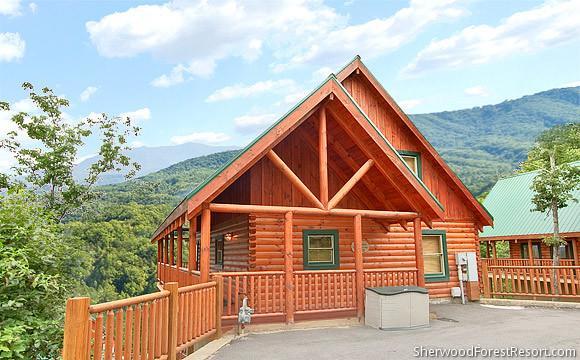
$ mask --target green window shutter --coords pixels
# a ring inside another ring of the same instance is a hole
[[[304,270],[322,270],[335,269],[339,268],[340,263],[339,250],[339,234],[337,229],[324,229],[322,230],[303,230],[303,266]],[[330,242],[327,242],[325,236],[330,237]]]

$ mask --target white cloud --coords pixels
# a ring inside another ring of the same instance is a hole
[[[253,1],[184,1],[176,0],[157,5],[142,5],[130,8],[126,11],[109,14],[98,20],[86,22],[86,27],[92,42],[102,56],[109,57],[129,57],[141,54],[148,54],[176,65],[170,73],[159,77],[151,83],[155,86],[169,86],[186,81],[184,75],[199,76],[210,76],[220,60],[233,57],[241,58],[247,61],[252,61],[259,57],[266,46],[277,51],[281,55],[285,52],[289,43],[296,44],[315,35],[324,34],[346,19],[321,1],[298,1],[292,0],[259,2]]]
[[[0,15],[18,16],[21,15],[20,8],[20,0],[1,0],[0,3]]]
[[[228,134],[221,132],[194,132],[188,135],[174,136],[170,138],[170,142],[177,145],[192,142],[197,143],[212,144],[221,143],[230,140],[231,138]]]
[[[580,80],[578,81],[577,81],[566,83],[561,85],[560,87],[564,88],[569,87],[576,87],[580,86]]]
[[[313,72],[312,76],[314,81],[321,81],[325,79],[331,74],[333,73],[333,69],[329,67],[325,66],[324,66]]]
[[[29,7],[30,11],[34,14],[36,14],[38,7],[38,5],[36,3],[32,2],[30,4],[29,2]]]
[[[482,97],[489,96],[489,93],[487,89],[483,86],[473,86],[475,87],[470,87],[465,89],[464,92],[466,95],[473,96],[477,96]]]
[[[136,123],[151,119],[151,112],[149,108],[145,107],[134,111],[126,112],[120,114],[119,117],[124,118],[129,117],[132,121]]]
[[[407,112],[411,110],[416,107],[422,103],[422,100],[418,99],[410,99],[406,100],[403,100],[397,103],[405,112]]]
[[[96,93],[98,89],[97,87],[93,86],[88,86],[86,89],[81,92],[80,97],[81,101],[84,102],[88,101],[92,95]]]
[[[278,115],[271,113],[265,114],[245,115],[234,118],[234,123],[235,127],[239,132],[244,133],[254,133],[265,128],[273,123],[276,119]]]
[[[142,142],[137,140],[130,142],[130,147],[134,149],[137,148],[143,147],[146,145]]]
[[[215,102],[240,98],[244,98],[259,95],[268,92],[276,92],[287,91],[295,88],[296,86],[295,82],[290,79],[282,79],[280,80],[272,80],[260,81],[250,85],[238,84],[225,87],[217,90],[207,97],[205,101],[208,102]]]
[[[98,155],[99,154],[86,154],[88,155],[81,156],[77,156],[74,161],[74,164],[79,164],[86,160],[94,157]]]
[[[26,45],[25,41],[21,38],[19,33],[13,33],[7,32],[5,33],[0,33],[0,62],[8,62],[22,58],[24,55]]]
[[[469,65],[486,63],[516,54],[536,51],[570,41],[577,40],[580,36],[580,1],[548,1],[542,5],[533,9],[516,13],[503,20],[500,25],[494,27],[487,25],[469,26],[453,36],[439,40],[433,40],[426,48],[419,52],[413,61],[402,71],[406,74],[414,75],[431,70],[443,68],[455,68]]]
[[[412,40],[422,31],[431,24],[463,16],[467,12],[456,6],[457,0],[411,0],[408,7],[401,9],[391,16],[380,18],[376,18],[365,23],[347,26],[332,30],[326,33],[320,33],[305,39],[299,39],[295,45],[293,55],[288,59],[273,65],[273,71],[282,71],[306,63],[322,64],[328,66],[335,66],[346,61],[355,54],[359,54],[366,58],[373,58],[393,51]]]

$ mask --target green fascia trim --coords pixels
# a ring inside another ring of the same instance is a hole
[[[449,273],[449,264],[447,247],[446,238],[446,231],[442,230],[423,230],[421,235],[440,235],[442,240],[441,239],[442,245],[442,251],[444,259],[444,274],[425,274],[425,282],[436,282],[449,281],[450,276]]]
[[[361,59],[360,55],[356,55],[354,58],[341,68],[340,67],[339,71],[335,73],[337,74],[341,74],[340,73],[354,62]]]
[[[303,266],[304,270],[322,270],[335,269],[339,268],[340,264],[339,245],[339,233],[337,229],[324,229],[320,230],[303,230]],[[307,237],[310,235],[333,235],[334,259],[334,263],[330,264],[310,264],[308,260],[308,244]]]
[[[476,197],[455,172],[449,167],[450,170],[460,182],[462,185],[469,193],[476,202],[480,204],[483,209],[493,221],[494,220],[492,215],[484,205],[478,201]],[[389,94],[387,90],[383,86],[379,80],[369,71],[369,74],[386,94]],[[400,111],[408,117],[411,122],[412,122],[411,118],[404,112],[396,102],[393,104],[398,107]],[[424,139],[434,150],[435,148],[424,135],[423,137]],[[350,63],[346,66],[342,68],[345,69]],[[353,61],[357,59],[355,58]],[[394,101],[394,99],[390,98]]]
[[[408,156],[415,157],[417,162],[417,168],[418,176],[421,180],[423,178],[422,175],[422,160],[421,153],[413,151],[401,150],[398,151],[401,156]]]
[[[443,206],[431,191],[427,187],[423,182],[410,168],[401,157],[398,152],[388,140],[380,131],[374,123],[366,114],[360,107],[354,99],[334,75],[332,78],[343,92],[350,100],[360,113],[367,121],[392,151],[401,162],[409,171],[437,204],[441,210],[445,210]]]
[[[245,153],[251,148],[262,138],[274,128],[278,125],[283,121],[293,112],[309,98],[318,91],[327,83],[332,79],[336,79],[334,74],[330,74],[323,82],[307,95],[299,102],[288,111],[284,115],[271,125],[228,162],[223,165],[218,169],[209,177],[201,183],[186,196],[186,199],[190,199],[192,197],[210,182],[219,175],[222,171],[228,167]]]
[[[256,143],[275,127],[283,121],[296,109],[316,92],[318,91],[333,78],[336,79],[335,74],[330,74],[326,79],[294,106],[275,122],[265,130],[250,143],[243,148],[239,153],[219,168],[202,182],[186,195],[184,199],[172,210],[162,223],[169,218],[180,205],[191,198],[207,185],[245,153]],[[155,234],[159,229],[158,227],[154,233]]]

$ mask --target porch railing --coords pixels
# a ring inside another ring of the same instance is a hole
[[[223,293],[223,319],[236,319],[244,295],[248,297],[248,305],[255,310],[254,317],[266,317],[286,315],[286,299],[285,272],[281,271],[258,271],[254,272],[223,272],[215,274],[223,277],[224,288]],[[356,270],[315,270],[313,271],[293,271],[293,292],[294,310],[296,314],[302,314],[333,311],[355,310],[357,305],[356,286]],[[365,287],[388,286],[417,285],[417,269],[365,269],[363,278]]]
[[[485,260],[482,264],[482,273],[483,291],[485,297],[506,298],[555,298],[568,299],[576,301],[580,300],[580,266],[503,266],[489,265]]]
[[[90,305],[90,298],[72,298],[67,301],[66,309],[63,354],[63,360],[95,359],[93,360],[166,359],[173,360],[177,358],[177,353],[185,350],[211,336],[221,337],[221,308],[217,299],[221,298],[221,278],[215,277],[216,281],[179,288],[177,283],[167,283],[164,290],[156,293],[94,305]]]
[[[158,278],[161,283],[178,282],[180,286],[187,286],[201,283],[199,271],[189,270],[183,267],[179,268],[175,265],[171,265],[162,263],[158,263]]]
[[[243,296],[248,296],[248,305],[254,309],[257,316],[268,315],[283,315],[285,310],[285,273],[282,271],[260,271],[258,272],[226,272],[218,273],[223,279],[224,284],[223,301],[223,317],[227,319],[230,318],[237,318],[239,307],[240,309]]]
[[[533,259],[531,264],[529,259],[513,258],[483,258],[481,262],[485,262],[491,266],[552,266],[552,259]],[[574,266],[576,262],[572,259],[560,259],[560,266]]]
[[[316,271],[298,271],[294,272],[295,304],[295,309],[297,313],[301,313],[327,311],[356,309],[356,295],[355,270],[334,270],[324,271],[318,270]]]

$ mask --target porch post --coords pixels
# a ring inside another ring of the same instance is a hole
[[[210,255],[211,221],[211,211],[207,208],[203,208],[201,216],[201,235],[200,258],[200,262],[201,282],[203,283],[208,282],[209,278],[210,266]]]
[[[490,241],[486,241],[486,257],[488,258],[492,257],[490,255]]]
[[[494,241],[493,240],[492,245],[493,258],[496,259],[497,257],[496,241]]]
[[[286,298],[285,296],[286,322],[289,323],[294,323],[294,294],[295,288],[294,283],[293,260],[293,216],[292,212],[285,213],[284,226],[284,230],[285,272]]]
[[[177,243],[178,247],[177,252],[177,267],[178,269],[182,267],[183,261],[182,263],[183,245],[183,230],[182,226],[179,226],[177,230]]]
[[[161,240],[158,240],[157,243],[157,248],[158,246],[157,253],[157,277],[159,281],[161,277],[161,271],[162,253],[162,244]]]
[[[196,270],[197,268],[197,216],[195,216],[189,220],[189,236],[188,269],[189,271]]]
[[[533,266],[534,264],[533,254],[532,245],[532,240],[530,239],[529,238],[527,242],[528,248],[528,256],[530,264],[528,265]]]
[[[579,266],[580,264],[580,254],[578,254],[578,243],[580,240],[578,239],[573,239],[571,243],[572,243],[572,251],[574,260],[574,264],[575,266]]]
[[[169,266],[170,265],[174,265],[175,257],[175,246],[174,231],[172,231],[174,230],[170,231],[169,239],[170,243]]]
[[[328,204],[329,197],[328,190],[328,182],[327,139],[327,129],[326,112],[325,107],[320,108],[319,125],[319,164],[320,196],[320,200],[324,207],[326,208]]]
[[[413,220],[413,228],[415,247],[415,256],[417,271],[417,277],[418,275],[417,284],[418,286],[423,287],[425,286],[424,263],[423,251],[422,234],[422,230],[421,219],[422,218],[418,217]]]
[[[357,316],[359,321],[363,322],[364,312],[364,270],[363,265],[362,242],[362,218],[360,214],[359,214],[354,217],[354,251],[355,259],[356,281],[356,292]]]

